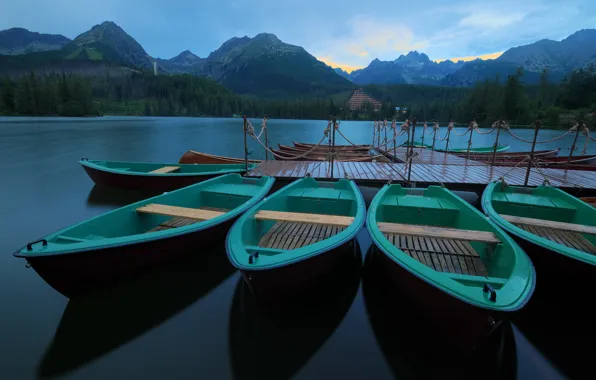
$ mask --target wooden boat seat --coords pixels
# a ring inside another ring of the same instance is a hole
[[[568,203],[558,199],[542,196],[538,196],[529,194],[509,193],[497,193],[493,195],[493,201],[497,202],[527,206],[528,205],[539,207],[569,210],[575,211],[575,208],[568,204]]]
[[[223,215],[224,212],[215,211],[198,208],[190,208],[158,204],[149,204],[136,209],[137,212],[142,213],[154,214],[177,217],[180,217],[197,220],[208,220]]]
[[[382,233],[397,234],[407,236],[420,236],[436,238],[454,239],[468,241],[473,241],[497,244],[502,242],[491,232],[448,228],[432,226],[404,224],[396,223],[379,222],[378,224],[379,228]]]
[[[200,220],[182,217],[174,217],[149,230],[148,232],[155,232],[190,225],[198,222]],[[205,206],[200,207],[201,210],[214,211],[224,213],[231,211],[229,209],[217,208]]]
[[[280,221],[273,225],[260,240],[257,247],[247,247],[247,249],[258,250],[261,254],[274,253],[279,253],[284,251],[297,249],[326,239],[344,230],[345,226],[330,225]]]
[[[290,222],[299,223],[320,224],[324,225],[341,226],[346,227],[352,224],[354,220],[354,217],[336,215],[320,214],[304,213],[286,212],[265,210],[261,210],[254,215],[255,219],[260,220],[269,220]]]
[[[397,232],[385,232],[384,235],[389,242],[414,259],[436,271],[462,275],[488,277],[488,272],[480,256],[467,240],[463,240],[451,238],[437,238],[426,235],[418,236],[408,235]],[[453,278],[457,280],[462,279]]]
[[[506,220],[514,224],[520,228],[526,231],[556,243],[584,252],[596,255],[596,246],[581,234],[588,234],[592,235],[596,234],[596,227],[537,219],[512,216],[508,215],[500,215]]]
[[[176,166],[164,166],[164,167],[151,171],[148,173],[155,174],[160,174],[171,173],[176,171],[180,169],[180,167]]]

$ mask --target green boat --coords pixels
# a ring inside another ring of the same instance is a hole
[[[470,148],[470,153],[489,153],[494,151],[494,146],[489,146],[491,147],[486,147]],[[449,148],[448,150],[435,148],[434,150],[439,152],[460,153],[467,153],[467,148]],[[510,149],[510,145],[498,145],[497,148],[496,152],[502,152],[506,151]]]
[[[446,337],[456,345],[466,349],[475,347],[486,339],[504,318],[507,313],[521,309],[527,302],[534,290],[535,276],[531,261],[513,239],[476,209],[447,189],[433,185],[427,189],[407,189],[397,185],[385,185],[373,199],[367,217],[367,227],[374,244],[380,251],[381,260],[390,277],[399,288],[438,318]]]
[[[244,178],[237,174],[229,174],[120,208],[50,234],[21,248],[13,255],[25,259],[47,283],[66,296],[77,296],[100,285],[124,278],[150,267],[172,259],[191,249],[195,250],[222,239],[235,219],[262,199],[270,190],[274,182],[273,178]]]
[[[309,177],[295,181],[262,201],[238,219],[230,231],[226,240],[227,253],[230,261],[242,274],[256,298],[265,301],[305,290],[317,279],[324,277],[347,257],[355,252],[354,238],[361,229],[365,220],[365,205],[362,195],[353,181],[344,179],[334,182],[317,181]]]
[[[559,189],[548,186],[541,186],[534,188],[511,186],[503,182],[497,181],[489,184],[482,195],[482,207],[488,217],[516,238],[530,256],[540,274],[561,284],[563,279],[571,280],[572,285],[584,280],[590,282],[596,272],[596,209],[577,198]],[[577,294],[578,287],[572,294]]]
[[[103,161],[82,159],[79,163],[81,164],[89,176],[96,184],[116,188],[139,190],[166,191],[174,190],[225,174],[234,173],[245,173],[245,164],[184,164],[110,161]],[[249,164],[249,170],[255,167],[255,164]]]

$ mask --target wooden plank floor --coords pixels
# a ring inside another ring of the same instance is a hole
[[[528,225],[516,224],[519,227],[531,233],[555,242],[580,251],[596,255],[596,247],[580,233],[573,232],[549,228]]]
[[[413,159],[413,163],[449,165],[485,165],[482,162],[471,160],[454,155],[422,148],[414,148],[414,153],[416,153]],[[407,158],[407,153],[409,148],[403,147],[397,147],[395,151],[395,156],[398,162],[406,162]],[[393,154],[394,150],[390,149],[386,151],[378,149],[380,153],[393,160],[394,155]]]
[[[465,165],[419,164],[413,163],[412,167],[411,180],[421,186],[442,183],[448,187],[453,184],[485,185],[504,176],[505,180],[511,185],[523,185],[527,169],[522,167],[515,168],[502,166],[494,167],[486,165]],[[349,177],[357,182],[374,182],[381,183],[389,181],[402,182],[407,179],[407,168],[405,164],[397,163],[369,162],[334,162],[334,168],[333,179]],[[264,161],[248,173],[248,176],[258,177],[266,175],[278,178],[292,179],[301,178],[309,174],[315,178],[326,179],[331,178],[331,166],[329,162],[303,161]],[[596,189],[596,172],[558,169],[541,169],[554,187]],[[528,183],[529,186],[539,186],[544,182],[544,178],[536,169],[532,169]]]
[[[259,247],[276,249],[291,250],[300,248],[318,242],[343,231],[346,227],[306,223],[284,222],[277,222],[261,239],[258,244]]]
[[[146,232],[155,232],[185,226],[199,222],[195,219],[186,218],[182,217],[174,217],[153,228]],[[228,209],[211,207],[207,206],[203,206],[198,209],[213,211],[226,212],[231,211]]]
[[[482,260],[469,242],[460,240],[431,238],[419,236],[406,236],[395,234],[384,234],[387,239],[395,246],[413,258],[433,269],[437,271],[444,272],[477,276],[488,276],[488,273]]]

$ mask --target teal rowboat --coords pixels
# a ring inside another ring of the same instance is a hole
[[[263,198],[273,186],[274,178],[265,177],[252,179],[244,178],[237,174],[229,174],[175,191],[141,201],[98,216],[50,234],[21,248],[13,255],[25,259],[47,283],[66,296],[76,296],[105,283],[124,278],[146,268],[174,258],[190,249],[199,250],[208,244],[222,239],[235,219]]]
[[[82,159],[79,163],[81,164],[91,179],[98,185],[103,185],[115,188],[120,188],[140,190],[167,191],[173,190],[197,183],[220,175],[232,173],[245,173],[245,164],[194,164],[131,162],[90,160]],[[255,167],[255,164],[249,164],[249,170]]]
[[[226,241],[227,253],[231,263],[240,270],[256,298],[264,301],[304,290],[316,279],[322,277],[339,264],[348,253],[355,253],[353,240],[364,224],[365,218],[365,204],[362,196],[355,183],[351,180],[341,179],[337,182],[325,182],[308,177],[295,181],[262,201],[238,219],[228,234]]]
[[[446,337],[456,345],[466,349],[473,348],[485,340],[508,312],[516,311],[524,306],[533,292],[535,279],[532,263],[520,247],[507,234],[468,203],[445,188],[432,186],[427,189],[407,189],[397,185],[385,185],[373,199],[367,217],[367,227],[375,245],[381,252],[381,260],[391,279],[406,293],[431,312],[442,326]]]
[[[540,186],[536,188],[529,188],[510,186],[498,180],[489,184],[484,191],[482,198],[482,206],[486,214],[497,224],[517,239],[535,263],[538,273],[546,279],[551,279],[559,284],[554,291],[561,292],[561,298],[569,297],[582,289],[578,284],[584,281],[590,283],[596,273],[596,208],[559,189],[548,186]],[[561,285],[566,283],[574,288],[573,292],[564,295]],[[549,280],[545,280],[544,284],[548,285]],[[592,291],[590,286],[586,291]]]

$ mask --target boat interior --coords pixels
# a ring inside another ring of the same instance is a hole
[[[593,221],[592,214],[581,208],[576,207],[566,194],[561,194],[560,190],[545,187],[534,188],[507,187],[503,189],[496,187],[492,195],[492,205],[496,212],[505,220],[528,232],[556,243],[584,252],[596,255],[596,228]]]
[[[175,164],[145,163],[109,161],[89,161],[95,164],[103,167],[120,171],[139,173],[162,174],[191,174],[200,173],[223,172],[228,172],[232,170],[236,170],[240,171],[244,170],[244,164]],[[253,168],[254,164],[249,164],[249,168]]]
[[[169,230],[212,219],[220,216],[244,204],[259,192],[267,179],[263,178],[256,179],[246,178],[236,175],[227,175],[212,181],[201,183],[120,209],[103,215],[73,227],[52,238],[49,242],[63,244],[76,243],[107,238],[113,238]]]
[[[480,287],[487,283],[498,289],[503,286],[510,275],[514,264],[514,252],[499,240],[487,220],[470,209],[457,196],[438,187],[431,186],[427,189],[407,189],[396,185],[389,188],[381,200],[377,210],[377,222],[380,230],[388,241],[406,255],[435,270],[465,285]]]
[[[348,180],[341,180],[335,183],[316,181],[310,178],[301,182],[301,186],[294,186],[267,201],[252,218],[248,219],[243,226],[242,236],[245,248],[249,254],[257,252],[261,255],[272,256],[313,244],[333,236],[339,233],[352,224],[358,211],[354,191]]]

